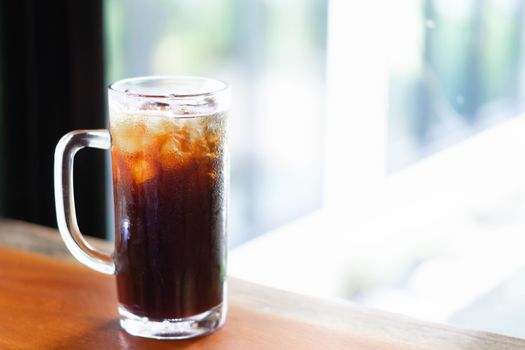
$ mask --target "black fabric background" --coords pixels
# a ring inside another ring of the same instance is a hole
[[[56,143],[63,134],[74,129],[105,128],[105,100],[106,88],[104,84],[102,0],[76,1],[0,0],[0,212],[2,216],[19,219],[50,226],[56,226],[53,192],[53,154]],[[77,213],[81,230],[86,234],[103,237],[105,232],[105,221],[104,152],[96,150],[83,150],[76,156],[75,179]]]

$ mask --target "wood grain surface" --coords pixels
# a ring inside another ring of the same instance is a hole
[[[129,336],[119,328],[116,310],[116,294],[113,277],[100,274],[84,267],[74,261],[65,248],[56,230],[12,220],[0,220],[0,261],[0,349],[230,349],[378,349],[414,349],[445,350],[467,349],[486,350],[525,350],[525,341],[490,333],[456,328],[417,320],[399,315],[365,308],[343,300],[323,300],[276,290],[229,277],[229,314],[224,328],[209,336],[195,340],[179,341],[164,341],[150,340]],[[99,240],[91,240],[92,244],[109,251],[113,245]]]
[[[232,300],[226,325],[215,334],[195,340],[179,341],[168,341],[148,340],[130,336],[120,329],[117,320],[114,282],[112,277],[99,274],[75,265],[0,247],[0,349],[209,349],[349,349],[391,349],[388,345],[378,340],[374,341],[355,334],[265,313],[241,305]]]

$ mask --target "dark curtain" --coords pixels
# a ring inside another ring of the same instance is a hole
[[[3,216],[56,227],[53,193],[53,154],[56,143],[63,134],[74,129],[105,128],[105,90],[103,72],[103,51],[102,0],[76,1],[0,0],[0,194],[0,208]],[[80,152],[76,158],[75,173],[75,191],[79,223],[83,233],[101,237],[105,230],[105,218],[104,151],[91,150]]]

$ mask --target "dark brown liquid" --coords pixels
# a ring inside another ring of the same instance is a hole
[[[135,315],[147,317],[154,320],[180,318],[198,314],[220,304],[223,300],[223,289],[225,277],[225,216],[223,146],[224,129],[222,117],[218,116],[177,120],[150,116],[149,118],[159,118],[153,128],[139,118],[126,124],[112,124],[113,149],[112,154],[115,206],[117,285],[120,304]]]

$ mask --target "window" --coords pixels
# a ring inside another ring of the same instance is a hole
[[[182,1],[154,0],[146,6],[137,0],[106,0],[107,69],[109,82],[128,76],[155,74],[207,75],[231,82],[234,105],[231,115],[232,173],[230,227],[233,249],[229,272],[249,280],[304,293],[343,297],[365,304],[419,317],[521,336],[506,320],[499,329],[478,320],[500,320],[499,303],[483,304],[482,300],[505,300],[512,308],[513,302],[500,294],[524,262],[520,248],[525,244],[525,163],[522,154],[525,147],[523,32],[524,0],[419,0],[383,1],[314,0]]]
[[[321,210],[275,230],[234,250],[231,256],[230,270],[233,275],[256,282],[302,293],[351,299],[362,304],[436,321],[523,337],[525,333],[514,326],[523,322],[513,310],[524,304],[516,295],[523,295],[523,255],[518,247],[524,246],[523,223],[525,219],[525,166],[523,159],[525,124],[523,112],[523,63],[521,58],[523,1],[477,1],[411,0],[391,2],[382,0],[362,2],[331,0],[329,4],[327,62],[326,162],[324,168],[324,205]]]

